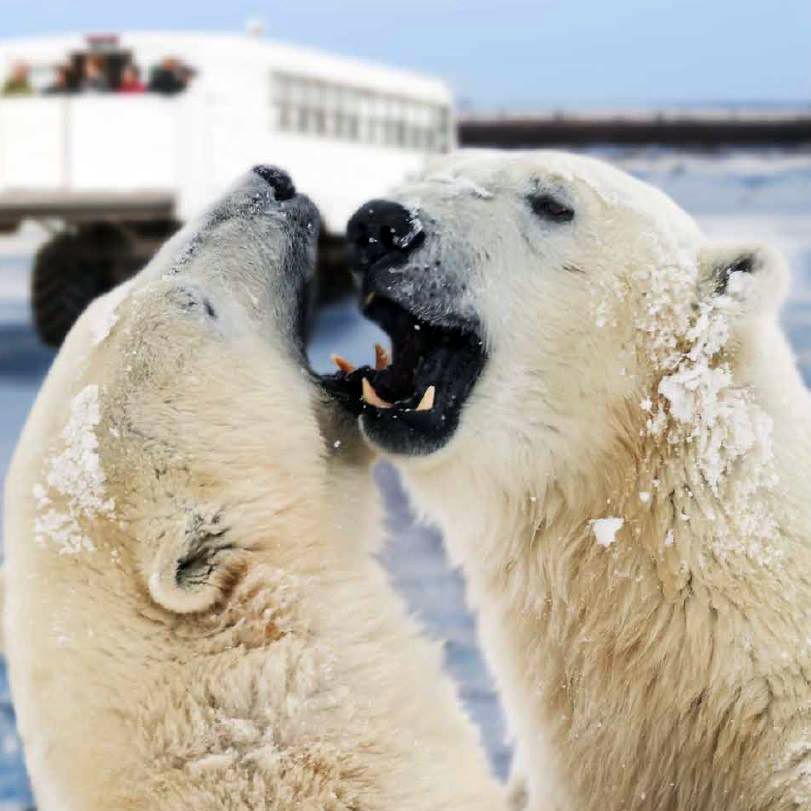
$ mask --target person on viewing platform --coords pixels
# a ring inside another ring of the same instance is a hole
[[[30,70],[28,65],[23,62],[18,62],[12,67],[11,74],[5,82],[2,89],[3,96],[25,96],[32,95],[33,91],[29,78]]]
[[[123,70],[120,84],[118,88],[118,92],[123,93],[136,94],[145,92],[146,88],[140,77],[140,70],[135,64],[127,64]]]
[[[184,84],[184,89],[188,89],[189,86],[197,73],[196,69],[185,63],[181,63],[179,74],[181,79]]]
[[[71,75],[70,68],[66,65],[62,64],[57,66],[55,69],[53,81],[42,92],[47,95],[55,95],[71,93],[73,89],[71,85]]]
[[[83,92],[107,92],[111,90],[109,81],[105,72],[105,63],[104,58],[96,54],[91,54],[84,61],[83,75],[80,84],[80,90]]]
[[[151,75],[148,87],[149,91],[169,95],[173,95],[184,91],[187,86],[189,74],[188,70],[176,57],[166,57],[159,65],[152,69]]]

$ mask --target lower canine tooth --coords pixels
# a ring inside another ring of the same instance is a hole
[[[388,353],[385,348],[378,343],[375,343],[375,353],[376,359],[375,368],[379,371],[388,367],[390,360]]]
[[[372,385],[367,378],[362,378],[362,392],[363,400],[367,403],[378,408],[384,409],[388,409],[392,408],[392,404],[382,399],[377,393]]]
[[[341,356],[334,353],[331,357],[331,361],[337,366],[339,370],[347,374],[351,373],[355,368],[350,362]]]
[[[429,411],[434,407],[436,389],[434,385],[430,385],[426,390],[415,410],[418,411]]]

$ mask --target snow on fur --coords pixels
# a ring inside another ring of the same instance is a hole
[[[99,459],[96,428],[100,420],[99,386],[89,384],[71,400],[69,417],[61,434],[65,449],[48,460],[46,476],[47,489],[38,483],[33,492],[37,509],[35,537],[39,543],[49,538],[57,547],[62,555],[94,550],[93,542],[81,529],[80,519],[112,514],[115,502],[105,494],[106,477]],[[59,509],[54,502],[55,497],[63,508]]]
[[[445,184],[453,194],[468,194],[486,200],[492,199],[494,196],[493,192],[465,176],[442,174],[430,176],[430,182]]]
[[[132,281],[127,281],[95,301],[88,311],[88,323],[93,339],[93,345],[97,346],[105,341],[118,321],[118,308],[121,303],[128,295],[132,286]]]
[[[738,304],[729,293],[699,302],[697,311],[691,310],[687,296],[679,303],[679,291],[672,288],[651,299],[646,337],[656,336],[657,364],[663,373],[657,387],[658,406],[647,408],[651,400],[643,401],[642,408],[652,413],[646,424],[648,432],[672,445],[689,446],[702,481],[724,506],[724,519],[718,521],[712,552],[720,557],[740,552],[760,564],[771,564],[781,556],[774,544],[777,524],[761,494],[777,485],[772,446],[772,419],[757,403],[750,389],[735,383],[726,350],[730,337],[730,322],[738,310]],[[668,310],[676,317],[674,331],[662,327],[661,314]],[[741,289],[733,282],[730,292]]]
[[[617,533],[622,527],[624,523],[624,519],[619,517],[605,517],[607,518],[596,519],[591,522],[592,530],[598,544],[603,547],[608,547],[615,542]]]

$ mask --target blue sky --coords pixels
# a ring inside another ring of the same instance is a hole
[[[633,105],[726,101],[811,102],[811,0],[525,0],[276,0],[272,2],[229,0],[1,0],[0,36],[59,31],[117,30],[135,28],[168,29],[241,30],[247,18],[261,17],[272,37],[440,74],[449,80],[461,101],[479,109],[511,109],[556,106]]]

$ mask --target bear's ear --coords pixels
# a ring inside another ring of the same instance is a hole
[[[204,612],[215,607],[225,599],[244,571],[247,553],[229,542],[227,528],[222,525],[219,513],[205,515],[199,512],[191,512],[183,526],[173,527],[161,535],[151,560],[147,564],[148,589],[153,599],[169,611],[183,614]]]
[[[723,296],[738,306],[741,314],[759,314],[777,311],[785,298],[788,289],[789,275],[785,260],[778,252],[762,244],[721,243],[708,245],[702,250],[700,260],[700,296],[702,300]]]

